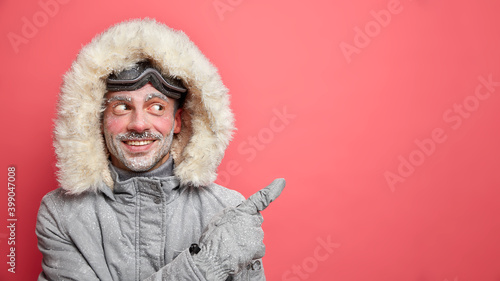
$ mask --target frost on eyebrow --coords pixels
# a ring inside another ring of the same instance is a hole
[[[145,101],[146,102],[156,97],[157,98],[159,98],[167,102],[168,103],[170,102],[168,98],[164,95],[159,93],[151,93],[146,96]]]
[[[104,105],[108,105],[110,103],[114,101],[123,101],[130,102],[132,101],[131,97],[119,96],[115,96],[108,99],[105,99],[104,101]]]

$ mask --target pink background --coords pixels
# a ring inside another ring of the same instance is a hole
[[[287,178],[287,187],[281,197],[264,212],[267,253],[264,259],[268,280],[330,280],[431,281],[500,280],[500,132],[499,128],[500,92],[500,7],[499,1],[430,1],[424,0],[292,1],[236,0],[134,1],[58,0],[24,1],[4,0],[0,2],[1,100],[0,120],[2,125],[0,181],[4,187],[0,192],[0,280],[34,280],[40,271],[41,255],[38,251],[34,229],[39,202],[44,194],[57,187],[51,135],[59,86],[65,73],[81,47],[112,24],[131,18],[152,17],[174,28],[184,30],[218,68],[231,94],[238,130],[220,167],[219,182],[248,196],[279,176]],[[7,272],[7,166],[16,166],[16,217],[16,274]]]

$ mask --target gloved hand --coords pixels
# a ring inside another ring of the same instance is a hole
[[[263,243],[264,234],[261,225],[263,221],[260,211],[264,210],[268,205],[278,197],[285,186],[285,179],[276,179],[269,185],[251,196],[246,200],[236,207],[225,208],[224,211],[213,218],[206,228],[200,239],[199,244],[200,249],[199,253],[193,256],[193,260],[208,281],[225,280],[230,275],[234,275],[240,271],[255,259],[263,258],[265,251],[265,247]]]

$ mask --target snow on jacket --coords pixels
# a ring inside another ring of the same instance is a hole
[[[60,95],[54,133],[54,143],[57,159],[59,188],[49,193],[43,198],[39,212],[36,230],[43,259],[39,280],[146,280],[204,280],[187,250],[192,243],[196,243],[211,217],[229,206],[235,206],[245,199],[238,193],[214,184],[217,169],[234,130],[232,113],[229,107],[229,97],[216,69],[183,32],[173,30],[162,24],[146,19],[120,23],[97,36],[81,50],[71,68],[65,75]],[[118,72],[146,59],[151,61],[163,74],[181,79],[188,92],[183,108],[181,133],[174,135],[170,158],[154,176],[143,175],[122,181],[109,161],[109,155],[101,131],[102,100],[106,90],[105,80],[112,72]],[[266,280],[259,260],[238,275],[233,280]]]

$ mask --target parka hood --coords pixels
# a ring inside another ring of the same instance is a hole
[[[123,22],[111,27],[82,48],[71,68],[64,76],[59,99],[54,134],[54,145],[57,158],[58,180],[62,188],[71,193],[79,193],[89,190],[97,191],[102,188],[113,188],[113,181],[109,168],[108,153],[101,129],[102,102],[106,91],[106,79],[111,73],[121,71],[141,61],[148,60],[165,75],[181,79],[188,91],[183,108],[181,133],[175,134],[170,152],[175,164],[174,174],[179,178],[181,185],[204,186],[213,182],[217,178],[216,170],[232,137],[234,126],[234,119],[229,104],[228,90],[223,84],[216,69],[183,32],[174,30],[153,20],[146,19]]]

